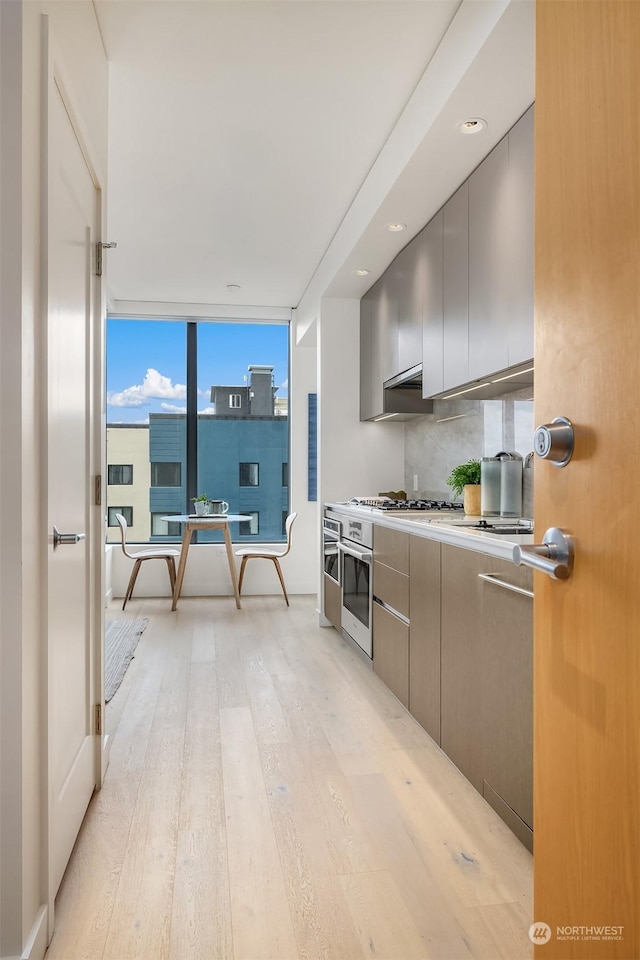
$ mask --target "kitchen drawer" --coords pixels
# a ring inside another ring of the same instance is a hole
[[[374,532],[374,558],[388,567],[408,576],[409,572],[409,534],[395,530],[376,524]]]
[[[409,692],[409,627],[398,618],[375,602],[373,606],[373,669],[404,706],[408,708]]]
[[[325,574],[324,577],[324,613],[326,617],[339,632],[341,628],[341,587],[331,578]]]
[[[373,566],[373,596],[378,598],[404,616],[409,618],[409,577],[402,573],[376,560]]]
[[[440,692],[441,670],[441,622],[440,543],[422,537],[412,536],[410,543],[411,574],[410,579],[410,625],[409,710],[436,743],[440,744],[440,717],[441,711]]]

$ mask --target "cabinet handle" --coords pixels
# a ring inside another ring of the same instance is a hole
[[[367,564],[371,564],[372,560],[372,555],[371,551],[362,552],[346,546],[342,542],[338,542],[337,547],[339,552],[341,552],[353,557]]]
[[[397,619],[398,619],[408,626],[410,625],[410,620],[404,615],[390,605],[379,598],[374,596],[372,601],[377,604]]]
[[[534,595],[533,591],[522,588],[499,579],[499,575],[495,574],[478,574],[479,578],[486,581],[511,591],[528,597],[533,599]]]

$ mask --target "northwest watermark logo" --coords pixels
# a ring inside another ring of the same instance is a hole
[[[557,940],[589,941],[616,940],[620,941],[624,939],[624,926],[620,925],[557,925],[555,931],[555,936]],[[544,922],[535,922],[529,928],[528,935],[531,942],[537,945],[543,945],[549,942],[554,935],[551,926]]]
[[[552,937],[552,931],[550,926],[544,922],[534,922],[530,927],[528,932],[529,938],[534,944],[539,945],[546,944]]]

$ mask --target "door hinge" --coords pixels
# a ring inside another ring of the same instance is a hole
[[[98,276],[102,276],[103,268],[103,250],[108,249],[117,248],[117,242],[97,242],[95,246],[95,274]]]
[[[102,708],[101,704],[96,704],[94,708],[94,728],[95,735],[100,736],[102,735]]]
[[[101,475],[99,474],[95,476],[94,483],[94,499],[95,505],[99,506],[102,505],[101,491],[102,479]]]

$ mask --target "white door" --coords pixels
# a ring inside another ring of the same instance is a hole
[[[49,711],[49,900],[53,902],[95,785],[95,762],[93,702],[94,672],[93,642],[95,630],[91,600],[90,429],[91,422],[90,329],[95,303],[92,261],[98,213],[98,195],[59,92],[54,83],[50,100],[48,229],[47,406],[46,487],[49,540],[47,558],[48,585],[47,604]],[[62,534],[82,534],[86,539],[54,546],[53,526]]]

